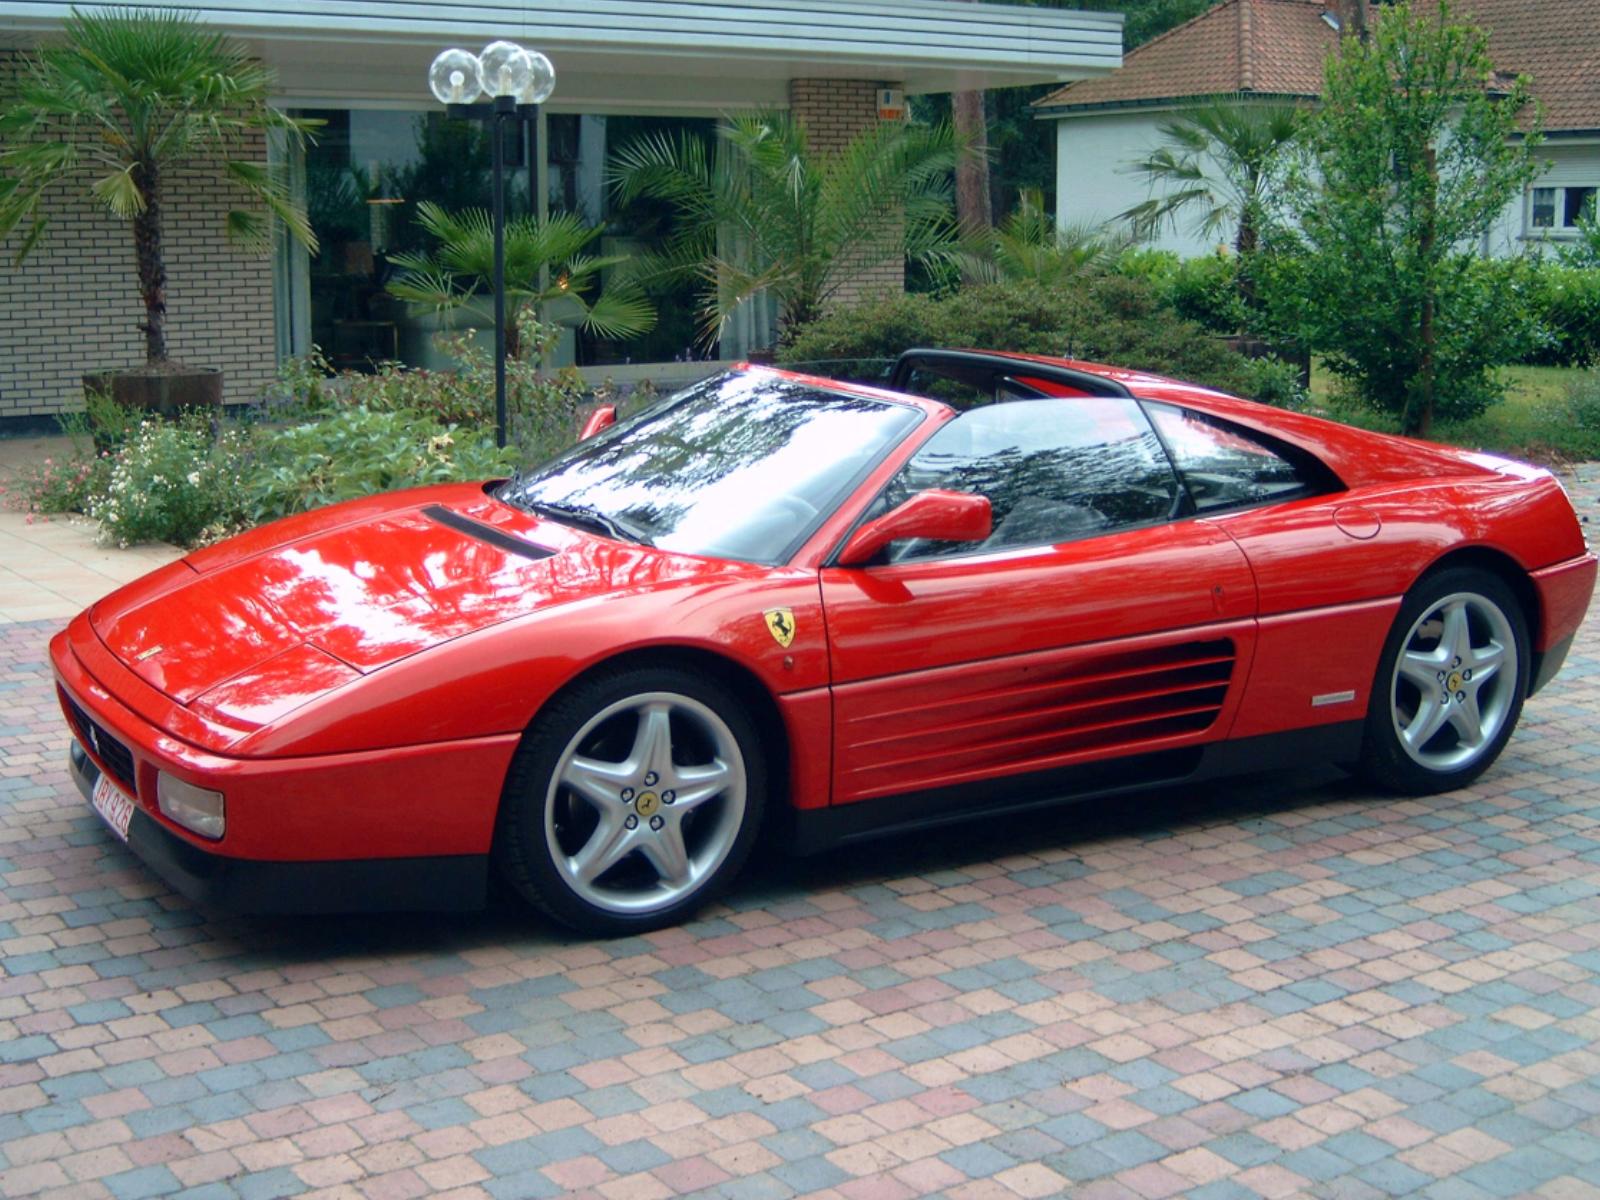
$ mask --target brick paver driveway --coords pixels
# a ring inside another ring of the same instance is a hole
[[[52,622],[0,627],[0,1195],[262,1197],[309,1193],[378,1198],[424,1196],[847,1196],[1600,1196],[1600,625],[1591,620],[1563,678],[1533,702],[1504,761],[1471,791],[1418,801],[1376,797],[1334,774],[1273,776],[794,862],[760,862],[729,903],[684,929],[613,943],[566,939],[508,901],[480,915],[269,921],[210,917],[168,893],[115,844],[65,780],[63,733],[42,659]]]

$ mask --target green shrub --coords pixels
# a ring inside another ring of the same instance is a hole
[[[457,371],[433,371],[391,362],[380,364],[375,373],[334,372],[318,350],[288,363],[280,371],[278,384],[269,396],[264,415],[269,419],[302,419],[348,407],[383,413],[403,413],[426,418],[441,426],[456,426],[473,431],[492,431],[495,420],[494,372],[490,353],[476,345],[471,329],[436,336],[436,345],[458,362]],[[525,463],[541,462],[572,443],[576,434],[576,416],[586,388],[573,369],[548,371],[542,367],[560,334],[559,327],[539,323],[526,314],[518,324],[522,355],[507,360],[508,437]]]
[[[1310,398],[1309,390],[1302,381],[1300,365],[1270,355],[1260,358],[1248,359],[1246,363],[1246,381],[1242,388],[1242,394],[1249,398],[1277,407],[1300,410],[1306,407]]]
[[[239,487],[241,508],[252,524],[332,503],[393,489],[462,480],[485,479],[508,473],[518,460],[515,448],[496,449],[491,432],[440,425],[430,418],[411,411],[377,411],[361,407],[348,407],[288,428],[259,430]]]
[[[113,456],[103,489],[87,496],[85,508],[100,524],[102,538],[123,547],[148,541],[165,541],[187,546],[213,539],[236,528],[242,515],[238,479],[243,446],[242,434],[232,429],[214,437],[204,418],[188,417],[175,423],[152,418],[142,421]]]
[[[1571,457],[1581,459],[1600,459],[1600,370],[1590,370],[1569,385],[1567,396],[1567,414],[1570,419],[1570,442],[1565,448]]]
[[[889,359],[912,347],[1002,350],[1076,358],[1153,371],[1224,390],[1239,391],[1249,382],[1245,361],[1194,322],[1183,320],[1161,307],[1157,291],[1144,279],[1115,274],[1086,280],[1069,290],[1005,283],[970,287],[945,296],[914,295],[894,296],[838,310],[796,331],[778,355],[783,364],[858,364]]]
[[[1590,367],[1600,360],[1600,266],[1579,267],[1545,261],[1530,266],[1524,294],[1541,331],[1538,346],[1523,360],[1529,364]]]
[[[1219,253],[1183,261],[1167,282],[1163,298],[1178,315],[1198,323],[1212,332],[1224,334],[1237,333],[1246,326],[1248,314],[1239,292],[1238,261],[1236,257]]]

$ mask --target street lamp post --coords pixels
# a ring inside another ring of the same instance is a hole
[[[536,182],[537,126],[539,107],[555,89],[555,71],[547,56],[508,41],[494,41],[477,56],[461,49],[447,49],[435,57],[429,71],[429,88],[451,117],[484,121],[490,130],[492,143],[494,340],[497,446],[505,447],[507,440],[504,229],[505,225],[504,152],[504,123],[509,120],[528,124],[531,131],[527,141],[529,157],[530,202],[537,212]]]

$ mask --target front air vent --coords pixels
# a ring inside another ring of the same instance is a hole
[[[536,561],[551,557],[553,552],[543,547],[533,544],[493,526],[462,515],[436,504],[424,507],[420,512],[427,518],[512,554]]]
[[[129,795],[136,793],[134,760],[126,745],[109,732],[104,726],[95,721],[74,700],[62,694],[77,736],[86,749],[92,752],[96,760]]]

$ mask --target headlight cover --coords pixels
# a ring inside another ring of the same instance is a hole
[[[225,831],[225,801],[221,792],[200,788],[162,772],[158,772],[157,787],[158,808],[163,814],[178,824],[206,838],[220,839]]]

